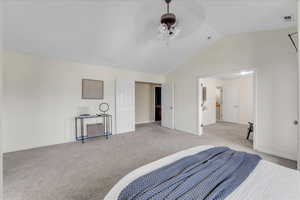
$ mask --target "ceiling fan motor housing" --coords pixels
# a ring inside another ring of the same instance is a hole
[[[171,13],[167,13],[163,15],[162,15],[161,19],[161,23],[164,24],[166,24],[169,30],[172,29],[170,28],[176,24],[176,18],[175,14]]]

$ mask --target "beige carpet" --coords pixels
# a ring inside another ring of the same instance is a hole
[[[205,134],[201,137],[176,131],[165,129],[153,124],[138,127],[136,132],[112,137],[109,141],[103,138],[90,141],[83,145],[79,143],[75,143],[65,144],[6,154],[4,156],[4,192],[5,200],[101,200],[113,185],[121,178],[131,171],[141,166],[176,152],[192,147],[205,144],[209,144],[221,146],[229,146],[239,150],[251,151],[252,143],[244,139],[246,136],[246,126],[236,125],[224,123],[220,123],[205,128]],[[263,158],[270,161],[293,168],[297,167],[295,162],[262,154]]]

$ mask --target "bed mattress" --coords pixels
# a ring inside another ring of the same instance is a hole
[[[300,172],[295,170],[290,169],[267,161],[261,160],[252,173],[249,176],[238,188],[225,199],[227,200],[300,200]],[[135,170],[130,173],[119,181],[110,191],[106,196],[104,200],[117,200],[119,195],[126,186],[136,179],[152,171],[172,163],[182,158],[199,152],[214,147],[208,145],[206,146],[201,146],[185,150],[166,157],[159,160],[146,165]]]

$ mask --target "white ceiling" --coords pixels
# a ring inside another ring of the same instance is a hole
[[[183,63],[199,49],[204,48],[225,35],[236,33],[275,29],[296,26],[296,22],[287,23],[281,18],[286,15],[296,15],[296,0],[173,0],[170,10],[177,15],[181,31],[180,36],[167,44],[158,38],[158,27],[161,14],[165,12],[165,3],[161,0],[6,0],[4,7],[4,45],[7,49],[25,52],[57,59],[71,60],[88,64],[92,64],[123,68],[152,73],[165,73],[173,70]],[[211,40],[206,39],[208,35],[212,36]]]

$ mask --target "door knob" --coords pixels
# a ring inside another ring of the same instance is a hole
[[[294,125],[298,125],[299,124],[298,120],[295,120],[294,123]]]

